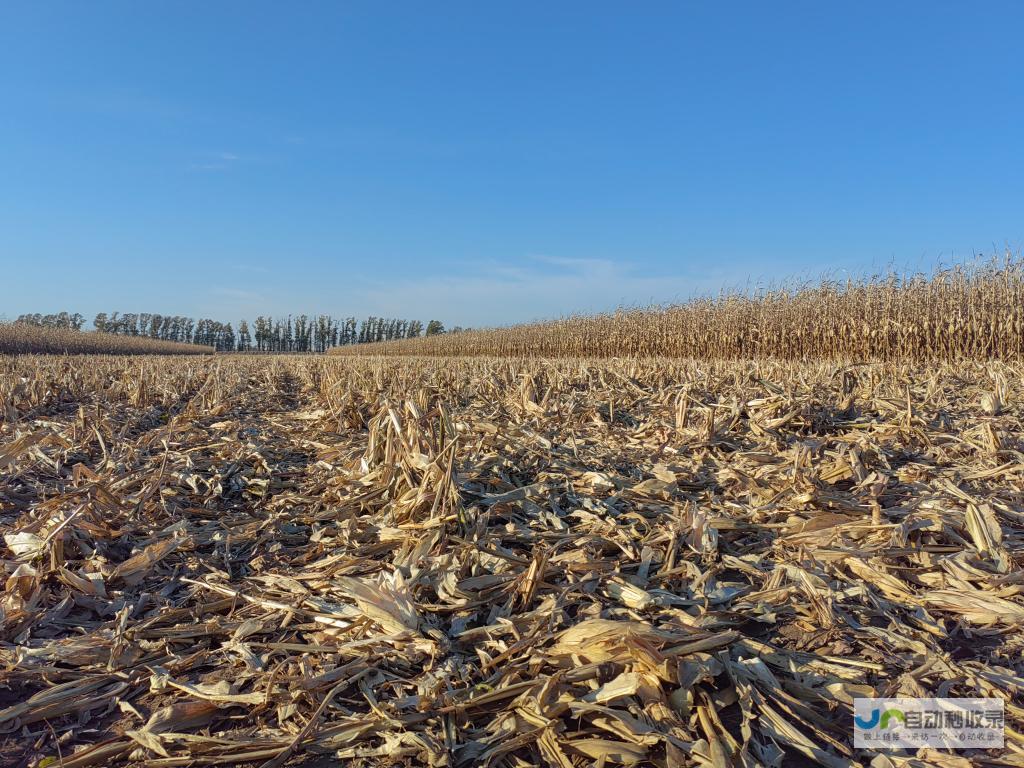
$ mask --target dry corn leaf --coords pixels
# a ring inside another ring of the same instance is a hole
[[[15,457],[0,475],[3,593],[0,597],[0,726],[11,735],[29,733],[41,754],[70,766],[281,765],[321,757],[364,764],[495,765],[787,765],[794,760],[855,767],[871,758],[853,749],[849,721],[853,698],[877,695],[1005,696],[1010,755],[1024,727],[1024,712],[1009,698],[1024,691],[1017,659],[1024,592],[1019,556],[1024,539],[1015,438],[1020,433],[1024,378],[1017,363],[839,365],[821,362],[648,360],[354,359],[238,355],[214,358],[0,357],[0,452]],[[999,390],[1000,412],[983,414],[980,394]],[[51,434],[29,446],[23,436]]]

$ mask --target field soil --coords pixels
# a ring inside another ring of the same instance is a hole
[[[16,766],[389,765],[911,766],[1024,765],[1024,455],[1022,367],[997,363],[911,366],[780,363],[237,356],[233,357],[0,357],[0,764]],[[885,757],[853,748],[852,701],[859,696],[1004,697],[1007,745],[1000,749]]]

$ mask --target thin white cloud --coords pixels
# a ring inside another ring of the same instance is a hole
[[[219,287],[212,290],[212,294],[219,297],[241,301],[263,301],[265,297],[261,293],[247,289],[224,287]]]
[[[219,152],[207,156],[200,160],[194,161],[189,164],[189,170],[206,171],[222,171],[228,169],[234,164],[241,160],[240,156],[234,153],[228,152]]]
[[[269,268],[261,265],[245,263],[235,263],[230,265],[229,269],[244,272],[260,274],[266,274],[270,272]]]
[[[436,317],[448,323],[478,327],[509,324],[572,314],[607,311],[623,306],[637,306],[684,301],[696,295],[715,293],[724,285],[732,284],[743,277],[724,269],[702,274],[650,274],[629,263],[596,258],[574,258],[535,256],[520,264],[483,264],[462,274],[432,276],[371,284],[361,295],[362,302],[372,313],[406,317]]]

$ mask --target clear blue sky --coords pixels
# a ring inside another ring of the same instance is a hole
[[[848,270],[859,273],[894,265],[918,268],[1024,243],[1024,67],[1020,51],[1024,4],[1017,2],[544,3],[416,2],[85,2],[4,3],[0,16],[0,315],[34,311],[159,311],[235,320],[261,313],[385,314],[480,326],[676,298],[734,285]]]

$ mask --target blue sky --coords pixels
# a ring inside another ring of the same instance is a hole
[[[448,325],[487,325],[687,297],[735,285],[887,267],[919,269],[1024,243],[1024,68],[1019,52],[1024,6],[1017,2],[707,3],[249,2],[5,3],[0,11],[0,271],[6,284],[0,315],[34,311],[153,311],[235,319],[260,313],[319,312],[443,319]]]

